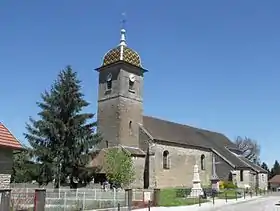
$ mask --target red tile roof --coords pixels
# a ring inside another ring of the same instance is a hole
[[[271,183],[276,184],[280,184],[280,175],[275,175],[275,176],[271,178],[268,182]]]
[[[23,148],[19,141],[15,138],[9,130],[0,122],[0,147],[6,147],[14,149],[21,149]]]

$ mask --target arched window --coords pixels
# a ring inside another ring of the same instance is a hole
[[[244,180],[243,175],[244,177],[243,172],[244,174],[243,170],[240,170],[240,181],[243,182],[243,178]]]
[[[169,169],[170,167],[170,162],[169,153],[166,149],[163,153],[163,168],[165,169]]]
[[[107,90],[111,90],[112,88],[112,81],[107,81],[107,88],[106,86]]]
[[[132,91],[134,90],[134,81],[129,81],[129,90]]]
[[[200,160],[201,158],[201,170],[205,170],[205,156],[206,155],[202,154]]]
[[[110,72],[107,76],[106,80],[107,84],[106,88],[107,90],[111,90],[112,88],[112,75]]]
[[[132,127],[132,121],[129,121],[129,134],[132,135],[133,134]]]

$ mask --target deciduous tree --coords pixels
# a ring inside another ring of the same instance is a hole
[[[257,142],[257,141],[247,137],[243,138],[239,136],[239,137],[236,138],[235,142],[244,157],[245,157],[251,161],[257,164],[259,162],[260,150],[260,146]]]
[[[118,148],[111,148],[106,151],[105,156],[105,163],[104,167],[106,174],[106,176],[110,182],[122,187],[127,186],[133,182],[135,178],[135,170],[133,165],[133,161],[129,153],[126,151],[122,149]]]

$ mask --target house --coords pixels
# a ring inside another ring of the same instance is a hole
[[[149,71],[142,67],[141,59],[138,53],[127,46],[125,35],[126,31],[122,28],[120,42],[118,46],[108,51],[103,58],[102,66],[96,69],[99,75],[98,94],[98,110],[97,114],[98,132],[102,135],[104,139],[99,146],[100,149],[109,148],[119,146],[129,151],[133,159],[137,175],[134,183],[131,187],[152,188],[159,188],[184,186],[191,187],[193,176],[193,165],[198,164],[200,171],[200,177],[202,186],[209,186],[210,182],[218,178],[221,180],[233,180],[238,187],[267,187],[267,172],[244,158],[239,156],[240,153],[236,145],[231,142],[224,134],[160,119],[155,117],[147,116],[143,115],[143,97],[144,75]],[[92,168],[102,164],[102,154],[92,162]],[[104,154],[104,150],[99,151]]]
[[[9,188],[12,171],[13,161],[13,153],[16,151],[22,150],[22,146],[20,143],[4,125],[5,124],[0,123],[0,188]]]
[[[275,176],[271,178],[268,182],[270,184],[270,188],[274,191],[279,191],[280,189],[280,175],[275,175]]]

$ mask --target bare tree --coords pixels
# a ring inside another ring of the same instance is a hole
[[[244,157],[245,157],[249,160],[255,163],[256,163],[259,161],[260,151],[260,146],[257,142],[257,141],[247,137],[241,138],[243,137],[238,136],[235,141],[235,143],[238,147]]]

